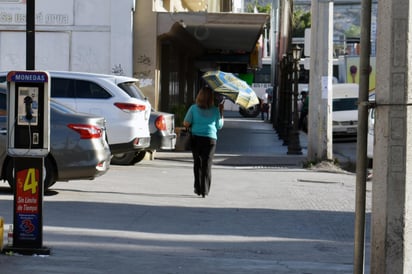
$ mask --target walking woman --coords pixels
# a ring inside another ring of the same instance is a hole
[[[199,92],[196,98],[196,103],[189,108],[185,116],[183,124],[186,128],[191,128],[192,136],[192,152],[194,163],[194,192],[198,195],[204,197],[209,194],[211,183],[211,173],[212,163],[216,147],[217,137],[217,131],[223,127],[223,101],[217,107],[215,106],[214,93],[209,87],[203,87]]]

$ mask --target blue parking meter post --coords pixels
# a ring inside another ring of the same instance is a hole
[[[12,245],[8,245],[3,249],[3,253],[14,252],[25,255],[39,254],[46,255],[50,254],[50,249],[42,245],[43,235],[43,200],[44,178],[43,174],[44,166],[44,159],[50,151],[50,132],[49,128],[50,116],[50,77],[48,73],[43,71],[12,71],[7,74],[8,90],[8,142],[7,147],[8,154],[13,162],[14,202],[13,238]]]

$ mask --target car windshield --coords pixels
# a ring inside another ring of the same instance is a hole
[[[332,111],[340,111],[357,110],[358,106],[357,105],[357,98],[340,98],[338,99],[333,99],[333,102]]]
[[[145,100],[146,98],[146,97],[142,92],[136,85],[136,82],[123,82],[125,83],[120,83],[118,86],[123,90],[130,96],[138,99]]]

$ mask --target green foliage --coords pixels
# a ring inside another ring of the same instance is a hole
[[[176,105],[172,107],[171,112],[172,113],[174,114],[175,122],[175,126],[178,127],[183,126],[183,123],[184,117],[186,114],[187,109],[186,105],[182,104],[178,105]]]
[[[345,31],[346,38],[347,37],[360,37],[360,33],[361,31],[360,26],[352,25]]]
[[[252,3],[247,4],[246,11],[246,12],[251,13],[255,12],[254,11],[255,5],[258,12],[259,13],[265,13],[270,14],[271,10],[272,7],[270,3],[265,4],[263,5],[257,4],[257,0],[256,3],[252,4]]]
[[[311,13],[306,11],[302,9],[296,9],[293,14],[292,25],[292,37],[304,37],[304,33],[306,28],[310,28],[311,26]]]

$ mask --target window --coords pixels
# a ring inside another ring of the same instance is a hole
[[[356,110],[358,109],[357,102],[357,98],[343,98],[339,99],[333,99],[333,103],[332,110],[335,111],[341,111]]]
[[[135,82],[125,82],[118,85],[122,90],[123,90],[130,96],[138,99],[145,100],[146,98],[145,96],[139,88],[137,87]]]
[[[6,93],[5,93],[1,92],[0,95],[0,116],[6,116],[7,114],[7,98]],[[1,87],[0,90],[3,91],[3,89]],[[5,92],[7,91],[4,90]]]
[[[255,76],[254,83],[270,83],[271,81],[271,65],[264,64],[261,69],[255,72]]]
[[[60,78],[53,78],[51,82],[51,95],[52,97],[65,98],[73,98],[74,96],[74,87],[73,80]]]
[[[79,98],[101,99],[105,99],[111,97],[109,93],[104,89],[98,85],[92,82],[88,81],[80,80],[76,80],[76,97]]]

